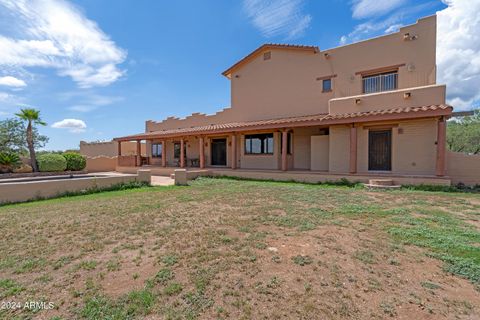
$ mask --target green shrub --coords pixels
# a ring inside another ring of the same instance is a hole
[[[67,166],[66,169],[72,171],[78,171],[83,170],[86,166],[86,161],[85,157],[77,153],[69,152],[63,154],[67,162]]]
[[[12,172],[14,168],[18,167],[20,163],[20,159],[18,155],[14,153],[8,152],[0,152],[0,173],[3,173]]]
[[[44,172],[60,171],[64,171],[67,167],[67,161],[64,156],[63,156],[59,154],[43,154],[38,156],[37,160],[39,171]]]

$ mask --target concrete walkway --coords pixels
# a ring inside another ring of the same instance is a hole
[[[164,176],[151,176],[151,185],[154,186],[167,186],[174,185],[174,179]]]

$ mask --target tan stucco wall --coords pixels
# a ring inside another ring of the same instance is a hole
[[[418,87],[392,91],[353,96],[344,98],[333,99],[329,101],[329,114],[339,114],[361,112],[401,107],[416,106],[425,106],[445,104],[446,86],[444,85],[429,85],[431,86]],[[405,93],[410,93],[410,97],[406,99],[404,96]],[[356,103],[356,99],[360,99],[360,103]]]
[[[115,170],[117,163],[117,157],[96,156],[98,157],[87,157],[86,160],[86,170],[89,172],[102,172],[115,171]]]
[[[293,161],[295,169],[310,169],[310,157],[311,151],[310,140],[312,135],[318,134],[318,127],[313,127],[311,128],[297,128],[293,130],[293,153],[294,161]]]
[[[329,167],[329,135],[321,135],[323,136],[317,135],[319,136],[311,136],[311,170],[328,171]]]
[[[87,157],[105,156],[110,157],[116,157],[118,153],[118,146],[117,142],[113,141],[103,142],[90,142],[80,141],[80,154],[81,154]],[[135,155],[137,146],[136,147],[136,142],[123,142],[121,147],[122,151],[122,155]],[[146,155],[146,145],[142,141],[141,146],[141,151],[142,155]]]
[[[150,173],[146,171],[146,174],[139,175],[109,176],[101,176],[77,179],[48,180],[31,182],[24,182],[4,183],[0,184],[0,203],[9,202],[20,202],[40,198],[50,198],[66,192],[72,192],[95,188],[104,188],[113,185],[133,181],[143,181],[150,182]]]
[[[330,126],[329,151],[329,171],[334,173],[337,172],[345,173],[349,171],[350,147],[350,127],[343,125],[337,126]]]
[[[283,181],[292,181],[314,183],[332,181],[337,181],[342,179],[346,179],[353,182],[358,182],[367,183],[371,179],[377,179],[382,177],[378,175],[357,175],[339,174],[323,173],[304,171],[299,171],[295,172],[289,171],[285,172],[275,171],[269,171],[243,170],[223,170],[219,168],[209,170],[213,176],[226,176],[239,177],[251,179],[261,179]],[[450,185],[450,179],[445,178],[410,176],[403,176],[387,175],[386,178],[393,180],[394,184],[419,185],[419,184],[438,185]]]
[[[435,175],[436,155],[437,119],[426,119],[424,120],[417,120],[389,123],[398,126],[392,128],[392,173],[401,174],[412,174]],[[357,131],[357,141],[358,145],[357,158],[357,169],[359,173],[368,173],[368,137],[369,127],[358,126]],[[404,132],[399,135],[399,129]],[[376,124],[382,126],[382,122]]]
[[[160,122],[146,121],[146,132],[151,131],[241,121],[267,119],[310,114],[328,113],[330,99],[359,95],[362,91],[362,76],[358,72],[403,64],[399,69],[399,89],[433,85],[436,80],[435,58],[436,44],[436,16],[419,19],[416,24],[400,28],[399,32],[384,36],[348,45],[320,51],[316,53],[304,51],[279,49],[271,50],[271,60],[263,60],[263,53],[234,71],[231,78],[231,108],[227,108],[213,115],[208,115],[197,113],[182,119],[172,117]],[[418,92],[405,102],[402,94],[397,94],[395,99],[372,97],[372,107],[368,107],[366,101],[363,105],[351,107],[350,101],[335,103],[339,106],[347,104],[350,109],[398,107],[398,103],[411,106],[427,104],[444,103],[444,93],[438,94],[438,91],[427,90],[423,93]],[[322,81],[318,81],[317,77],[335,75],[332,92],[322,94]],[[403,37],[405,33],[417,36],[416,40],[405,41]],[[344,112],[339,108],[331,107],[338,113]],[[323,55],[328,52],[328,59]]]
[[[453,184],[462,183],[466,185],[480,185],[480,155],[470,155],[466,154],[447,151],[447,174],[451,179]]]
[[[241,157],[240,161],[241,165],[241,168],[262,169],[279,169],[281,159],[280,148],[280,132],[274,132],[274,151],[273,155],[246,155],[244,151],[245,149],[245,137],[243,134],[241,137]]]

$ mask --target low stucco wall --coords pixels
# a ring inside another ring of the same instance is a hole
[[[90,142],[80,141],[80,154],[81,154],[87,157],[94,157],[101,156],[114,157],[118,155],[118,146],[117,142],[113,141],[103,142]],[[122,155],[136,155],[136,142],[122,142],[121,148],[122,150]],[[141,142],[141,154],[144,155],[146,154],[146,144]]]
[[[470,155],[462,153],[448,151],[447,154],[447,174],[451,179],[453,184],[462,183],[466,185],[473,185],[480,184],[480,155]]]
[[[335,174],[308,172],[289,172],[273,171],[269,172],[265,171],[247,170],[231,170],[211,169],[211,176],[224,176],[237,177],[251,179],[287,181],[291,181],[313,183],[332,181],[337,181],[342,179],[346,179],[352,182],[356,182],[367,183],[369,179],[387,178],[393,180],[394,184],[407,185],[418,185],[422,184],[431,185],[451,185],[450,178],[423,177],[421,176],[396,176],[390,175],[386,176],[376,175],[361,175]]]
[[[97,156],[99,157],[87,157],[86,160],[87,164],[86,165],[86,170],[89,172],[102,172],[115,171],[117,163],[117,157]]]
[[[0,203],[22,202],[35,199],[44,198],[51,198],[67,192],[77,192],[94,188],[105,188],[117,184],[138,181],[142,181],[150,183],[151,176],[149,171],[143,170],[139,170],[139,175],[100,176],[70,179],[64,179],[40,181],[33,181],[4,183],[0,183]]]

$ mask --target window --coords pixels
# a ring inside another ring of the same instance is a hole
[[[292,133],[289,132],[287,135],[287,154],[292,154]],[[280,138],[281,153],[283,153],[283,135],[281,135]]]
[[[174,157],[175,159],[179,159],[180,157],[181,143],[179,142],[175,142],[174,145]]]
[[[332,82],[331,78],[327,79],[324,79],[322,82],[322,92],[328,92],[332,91]]]
[[[163,144],[158,144],[154,143],[153,145],[152,143],[152,157],[162,157],[162,152]]]
[[[269,50],[267,53],[266,51],[263,55],[263,59],[266,60],[272,59],[271,58],[271,53]]]
[[[364,76],[362,80],[363,84],[363,93],[372,93],[376,92],[389,91],[397,89],[398,85],[398,71],[389,72],[380,74]]]
[[[273,154],[274,147],[273,136],[273,132],[268,134],[264,134],[246,135],[245,138],[245,154]]]

